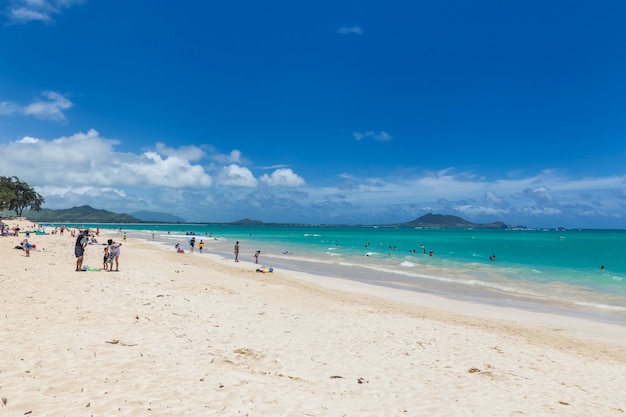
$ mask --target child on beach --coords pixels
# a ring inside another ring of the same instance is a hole
[[[25,252],[25,256],[28,257],[30,256],[30,250],[33,246],[28,242],[28,239],[24,239],[21,243],[21,245],[23,248]]]
[[[104,250],[103,263],[103,268],[106,272],[108,265],[108,259],[109,255],[108,246],[105,246]]]

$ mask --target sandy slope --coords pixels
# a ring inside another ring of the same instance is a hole
[[[0,415],[5,416],[239,416],[609,416],[626,416],[626,328],[575,319],[457,302],[334,279],[284,271],[265,274],[255,272],[256,265],[245,262],[236,263],[206,254],[178,254],[155,243],[130,239],[122,245],[120,272],[74,272],[73,238],[66,235],[32,236],[37,248],[29,258],[14,248],[21,238],[0,238],[0,343]],[[85,265],[101,267],[103,245],[88,247]]]

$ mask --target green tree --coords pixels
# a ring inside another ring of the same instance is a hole
[[[26,183],[22,181],[17,177],[6,177],[0,176],[0,208],[3,209],[7,208],[15,212],[18,217],[21,217],[24,209],[29,208],[32,210],[37,211],[41,211],[41,205],[45,202],[44,198]]]
[[[9,177],[0,176],[0,210],[4,210],[8,208],[11,201],[15,199],[15,194],[12,188],[12,179]]]

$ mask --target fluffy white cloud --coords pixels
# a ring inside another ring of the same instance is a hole
[[[231,164],[221,169],[218,175],[218,183],[223,186],[230,186],[252,188],[256,187],[258,184],[251,171],[247,168],[235,164]]]
[[[549,227],[558,225],[584,227],[597,226],[626,227],[626,218],[623,214],[626,207],[626,175],[616,176],[575,178],[553,170],[547,170],[531,175],[507,175],[503,178],[490,179],[474,172],[460,171],[450,168],[434,171],[379,177],[362,177],[354,173],[343,173],[335,177],[335,184],[310,184],[292,170],[278,164],[260,169],[271,170],[257,179],[245,163],[207,164],[221,154],[224,161],[244,159],[240,151],[219,154],[208,145],[171,147],[159,142],[152,149],[139,153],[118,151],[121,140],[102,137],[95,129],[49,140],[28,136],[10,143],[0,143],[0,176],[16,176],[30,184],[43,195],[49,208],[63,208],[85,204],[118,212],[146,210],[167,212],[194,221],[231,221],[246,217],[257,218],[264,221],[291,222],[386,223],[408,221],[428,212],[455,214],[477,222],[505,221],[510,224]],[[590,219],[588,223],[577,223],[582,218]],[[259,193],[259,181],[264,186]],[[317,181],[327,180],[327,175]],[[602,224],[594,219],[604,219]]]
[[[127,161],[120,166],[116,167],[120,175],[128,177],[127,184],[135,186],[158,186],[174,188],[197,187],[209,187],[212,183],[211,177],[205,173],[203,168],[199,165],[191,165],[189,161],[176,156],[172,156],[164,158],[156,152],[146,152],[140,157],[132,161]]]
[[[71,101],[59,93],[51,91],[45,91],[41,94],[45,99],[38,99],[27,105],[21,106],[16,103],[7,101],[0,103],[0,115],[9,116],[15,114],[22,114],[35,117],[40,119],[44,119],[61,121],[66,119],[64,112],[74,105]]]
[[[291,169],[286,168],[282,168],[276,170],[269,175],[265,173],[260,180],[271,186],[297,187],[305,185],[304,179],[294,173]]]
[[[39,139],[28,136],[26,136],[24,137],[17,142],[24,143],[36,143],[40,140]]]
[[[4,145],[0,145],[0,152],[7,157],[0,168],[0,175],[15,175],[28,182],[34,184],[74,187],[88,186],[95,187],[117,187],[128,186],[144,188],[162,187],[181,188],[201,188],[211,186],[212,178],[204,170],[202,166],[195,164],[185,157],[197,157],[197,153],[188,148],[180,150],[170,150],[171,157],[152,151],[137,155],[133,154],[116,152],[114,147],[120,143],[118,140],[102,138],[97,131],[92,129],[86,133],[80,133],[67,137],[61,137],[50,141],[29,137]]]

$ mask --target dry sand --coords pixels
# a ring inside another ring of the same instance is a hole
[[[130,239],[123,243],[119,272],[74,272],[74,238],[66,235],[31,236],[30,241],[38,246],[27,259],[21,250],[12,249],[24,238],[0,237],[1,324],[0,329],[0,416],[525,416],[626,416],[626,326],[604,324],[568,317],[458,302],[432,296],[287,271],[256,273],[257,265],[207,254],[181,254],[153,242]],[[91,267],[102,267],[103,245],[90,245],[84,263]]]

